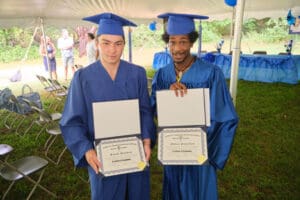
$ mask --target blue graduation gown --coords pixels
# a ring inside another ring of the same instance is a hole
[[[207,130],[209,164],[201,166],[176,166],[174,165],[164,166],[163,197],[164,200],[211,200],[218,199],[217,184],[217,178],[216,169],[223,169],[230,152],[234,137],[238,122],[238,118],[228,90],[224,76],[222,72],[218,67],[208,63],[206,63],[199,59],[197,59],[190,68],[190,69],[183,74],[181,81],[184,84],[189,88],[210,88],[210,99],[211,125]],[[152,86],[151,103],[154,110],[156,109],[156,91],[160,90],[169,89],[170,85],[177,81],[173,63],[171,63],[157,71],[153,79]]]
[[[79,167],[88,166],[91,187],[92,199],[102,200],[121,200],[126,198],[134,200],[145,199],[149,199],[150,188],[149,169],[141,172],[115,176],[109,177],[105,177],[96,174],[88,164],[85,158],[85,153],[90,149],[94,148],[94,132],[92,106],[92,102],[132,99],[139,99],[139,104],[141,124],[141,135],[142,139],[149,138],[155,141],[155,130],[147,85],[147,81],[145,69],[122,60],[121,60],[115,80],[112,80],[109,75],[100,62],[96,62],[85,68],[79,70],[75,73],[69,89],[67,98],[65,104],[63,115],[60,124],[63,138],[66,145],[73,155],[75,165]]]

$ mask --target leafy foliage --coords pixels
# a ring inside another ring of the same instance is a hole
[[[226,20],[218,21],[207,22],[203,22],[203,24],[206,24],[208,29],[212,31],[221,36],[225,36],[230,35],[231,20],[227,19]]]
[[[257,40],[255,41],[270,42],[278,42],[286,40],[289,37],[288,32],[288,28],[287,23],[285,20],[281,19],[276,20],[272,19],[268,19],[264,24],[265,28],[258,25],[257,21],[250,20],[250,23],[247,23],[246,26],[247,27],[245,33],[247,38],[251,38]]]
[[[246,34],[252,31],[258,32],[257,31],[257,29],[258,25],[257,20],[256,20],[253,18],[251,18],[244,22],[243,27],[243,33]]]
[[[155,31],[151,31],[146,24],[142,24],[135,28],[135,29],[132,36],[133,46],[138,47],[159,47],[164,45],[163,40],[162,42],[161,36],[163,33],[163,29],[161,28]]]
[[[209,23],[206,22],[202,24],[202,42],[207,42],[220,40],[218,39],[221,38],[221,34],[219,34],[219,33],[215,31],[214,26]]]
[[[11,27],[13,28],[5,29],[0,29],[0,33],[1,37],[0,41],[1,45],[6,46],[10,46],[15,47],[13,46],[19,45],[24,48],[25,47],[27,46],[27,42],[30,41],[31,35],[33,34],[32,30],[21,29],[17,27]]]
[[[4,62],[5,63],[13,61],[21,61],[25,54],[26,50],[26,48],[23,48],[19,45],[15,45],[17,46],[0,46],[0,53],[1,51],[0,58],[0,62]],[[33,45],[30,49],[28,54],[28,58],[26,59],[35,59],[40,57],[38,51],[39,51],[39,47],[37,45]]]
[[[21,60],[24,56],[27,48],[31,40],[33,33],[34,30],[30,29],[23,29],[16,27],[11,27],[13,28],[1,29],[0,30],[0,53],[1,51],[0,58],[0,62],[8,62],[12,61]],[[38,50],[38,43],[36,42],[35,41],[29,51],[28,58],[29,59],[34,59],[39,57]]]

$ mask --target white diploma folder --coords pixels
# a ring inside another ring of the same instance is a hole
[[[140,122],[139,103],[138,99],[132,99],[130,100],[121,100],[102,102],[97,102],[93,103],[93,115],[94,121],[95,139],[103,139],[119,137],[125,136],[140,135]]]
[[[180,95],[176,96],[174,90],[165,90],[157,91],[156,95],[157,99],[158,127],[176,127],[199,126],[210,126],[210,113],[209,88],[197,88],[195,89],[188,89],[186,94],[182,97]]]
[[[158,134],[158,160],[164,165],[204,165],[208,159],[207,146],[207,141],[206,132],[203,130],[210,125],[210,113],[209,88],[196,88],[194,89],[188,89],[186,94],[182,97],[180,95],[176,96],[174,90],[165,90],[157,91],[156,95],[157,99],[157,110],[158,126],[162,129]]]
[[[93,103],[94,130],[95,132],[95,146],[98,158],[102,165],[98,170],[105,176],[110,176],[135,172],[142,171],[144,170],[147,164],[141,139],[138,137],[141,133],[140,128],[140,120],[139,103],[138,99],[134,99],[130,100],[122,100],[102,102],[97,102]]]

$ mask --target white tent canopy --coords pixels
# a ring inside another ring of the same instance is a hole
[[[225,4],[224,0],[25,0],[0,0],[0,23],[1,27],[27,25],[31,23],[35,23],[35,20],[40,17],[44,19],[45,24],[48,24],[60,26],[77,25],[84,22],[80,19],[86,16],[93,15],[103,12],[112,12],[127,18],[136,20],[137,23],[147,20],[148,21],[155,19],[157,15],[166,12],[175,12],[200,14],[209,16],[211,20],[218,19],[231,18],[232,9],[233,8]],[[297,16],[300,15],[300,0],[249,0],[245,2],[245,11],[244,18],[249,18],[253,17],[257,18],[272,17],[285,17],[289,9],[298,13]]]

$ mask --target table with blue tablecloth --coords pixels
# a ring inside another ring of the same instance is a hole
[[[240,54],[240,60],[238,78],[243,80],[265,82],[280,82],[292,84],[297,84],[300,79],[300,55],[258,55]],[[203,60],[213,63],[221,68],[226,78],[230,78],[232,56],[227,54],[223,54],[215,53],[214,54],[208,53],[201,56]],[[157,69],[165,64],[172,62],[168,59],[164,58],[169,57],[168,53],[159,52],[161,53],[155,57],[153,63],[163,62],[165,63],[160,63],[159,67],[153,69]]]
[[[292,84],[297,84],[300,78],[300,74],[298,74],[298,70],[300,67],[300,56],[286,55],[252,55],[242,54],[240,57],[238,77],[240,79],[252,81],[269,82],[280,82]],[[214,58],[210,61],[221,68],[226,78],[230,78],[232,56],[225,54],[213,54]]]

